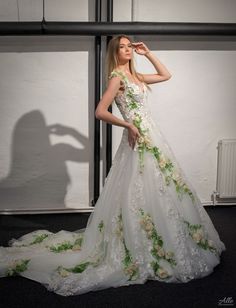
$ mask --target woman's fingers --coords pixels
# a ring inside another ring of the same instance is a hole
[[[135,139],[134,139],[129,139],[129,144],[133,149],[136,141]]]
[[[146,45],[142,42],[138,42],[137,43],[133,43],[131,44],[135,47],[146,47]]]
[[[147,46],[142,42],[134,42],[136,43],[132,43],[133,48],[136,53],[142,55],[147,54],[145,53],[149,52],[149,50]]]
[[[128,131],[128,140],[129,144],[133,149],[137,140],[141,135],[137,127],[133,126],[131,126]]]
[[[141,42],[133,42],[132,45],[143,45],[145,43]]]

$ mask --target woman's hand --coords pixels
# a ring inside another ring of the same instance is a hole
[[[142,42],[138,42],[136,43],[132,43],[132,46],[134,50],[137,54],[143,55],[147,55],[150,51],[146,45]]]
[[[140,136],[140,134],[138,128],[132,124],[128,127],[128,140],[129,144],[132,148],[133,150],[134,148],[135,144],[137,140]]]
[[[71,127],[69,127],[59,124],[51,124],[53,125],[49,125],[48,128],[50,134],[54,134],[60,136],[62,136],[73,133],[76,130]]]

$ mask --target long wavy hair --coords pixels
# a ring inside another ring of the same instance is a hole
[[[106,69],[105,67],[106,73],[106,82],[108,82],[109,77],[111,73],[119,64],[118,58],[119,46],[121,38],[125,38],[132,42],[131,38],[129,36],[122,34],[119,35],[114,37],[109,41],[109,42],[107,50],[106,59]],[[129,61],[129,67],[131,74],[139,80],[142,81],[142,75],[137,73],[135,68],[134,63],[133,56]]]

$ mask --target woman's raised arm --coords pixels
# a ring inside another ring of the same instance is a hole
[[[157,72],[157,74],[139,74],[143,77],[143,81],[148,84],[150,84],[164,81],[169,80],[172,76],[165,66],[166,65],[162,64],[160,60],[153,54],[151,52],[146,45],[142,42],[138,42],[136,43],[132,43],[134,50],[137,54],[146,56],[147,59],[152,63],[155,68]]]

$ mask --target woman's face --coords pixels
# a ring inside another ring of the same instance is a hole
[[[120,40],[119,44],[118,55],[118,59],[120,64],[124,64],[125,63],[131,59],[133,55],[132,46],[131,42],[126,38],[124,37],[123,36]]]

